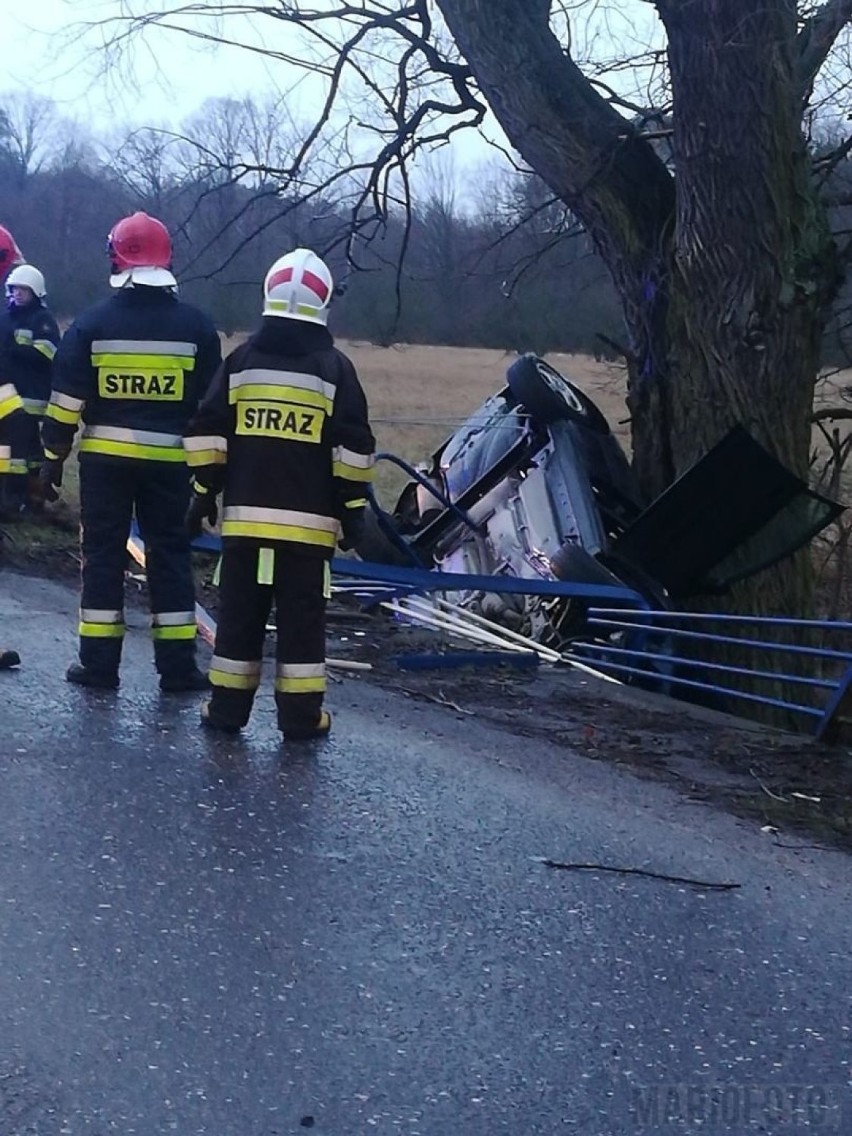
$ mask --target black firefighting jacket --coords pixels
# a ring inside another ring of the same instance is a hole
[[[53,316],[39,299],[29,304],[8,308],[0,314],[0,472],[26,473],[26,454],[15,452],[15,443],[22,433],[16,426],[16,420],[27,414],[38,417],[44,414],[50,394],[52,364],[60,339],[59,329]]]
[[[80,461],[138,459],[184,463],[182,435],[222,358],[219,336],[211,320],[196,308],[181,301],[168,289],[135,286],[124,289],[82,314],[65,333],[54,362],[53,388],[41,432],[46,456],[66,459],[81,417],[84,424],[79,448]]]
[[[366,504],[366,487],[372,476],[375,442],[369,425],[366,398],[351,361],[335,347],[325,326],[276,317],[265,317],[261,329],[226,358],[183,439],[196,493],[215,493],[223,488],[222,537],[226,543],[233,538],[264,544],[285,542],[311,554],[330,559],[345,522],[361,514]]]

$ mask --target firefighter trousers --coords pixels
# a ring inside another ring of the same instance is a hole
[[[11,457],[9,470],[0,475],[0,509],[6,519],[14,517],[31,501],[43,455],[39,436],[40,416],[21,411],[9,417],[4,430],[4,440],[9,446]]]
[[[124,579],[127,562],[127,541],[134,512],[145,547],[155,665],[162,678],[179,680],[195,668],[196,644],[195,594],[190,545],[184,522],[190,495],[188,470],[183,463],[128,459],[102,460],[87,458],[80,462],[80,491],[82,563],[82,589],[80,623],[80,662],[97,674],[114,675],[119,668],[124,632]]]
[[[224,725],[241,729],[248,721],[256,691],[260,683],[266,625],[274,599],[277,635],[275,694],[279,730],[311,730],[320,720],[325,690],[325,613],[330,581],[329,561],[284,544],[260,548],[253,543],[238,538],[224,541],[220,572],[220,606],[214,653],[208,677],[213,691],[209,708],[211,717]]]

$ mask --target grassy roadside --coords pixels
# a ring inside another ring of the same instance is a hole
[[[21,520],[1,526],[2,538],[0,542],[0,566],[23,573],[70,581],[77,579],[80,571],[79,524],[77,509],[62,505],[53,507],[39,518]]]

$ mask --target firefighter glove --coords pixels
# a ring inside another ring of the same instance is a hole
[[[62,486],[63,468],[63,461],[57,458],[46,458],[42,463],[39,470],[39,483],[45,500],[53,502],[57,500],[59,496],[57,489]]]
[[[341,520],[342,535],[339,543],[341,550],[348,551],[356,548],[363,538],[365,529],[364,508],[347,512]]]
[[[194,539],[201,535],[203,527],[203,521],[207,521],[212,527],[216,524],[218,517],[218,511],[215,494],[210,493],[206,495],[193,495],[185,516],[185,527],[190,538]]]

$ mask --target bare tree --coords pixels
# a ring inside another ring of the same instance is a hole
[[[8,92],[0,97],[0,117],[3,125],[4,147],[14,164],[19,185],[25,185],[29,177],[38,172],[55,153],[62,140],[62,124],[58,121],[57,109],[53,101],[32,92]]]
[[[210,98],[181,126],[178,149],[190,212],[179,223],[185,236],[195,248],[191,263],[195,271],[215,270],[215,258],[207,255],[210,250],[218,248],[220,265],[231,264],[256,237],[262,236],[265,229],[284,220],[289,231],[304,224],[302,201],[305,185],[315,163],[308,159],[301,163],[298,177],[281,177],[281,170],[288,165],[299,146],[297,129],[282,98],[274,95],[259,103],[250,98]]]
[[[267,187],[273,179],[272,170],[287,168],[296,152],[301,129],[290,110],[289,101],[283,94],[269,94],[264,100],[243,99],[242,144],[247,163],[253,172],[253,181],[260,187]]]
[[[206,100],[198,111],[183,124],[182,133],[188,144],[184,153],[194,153],[195,167],[191,172],[197,180],[204,180],[214,185],[234,184],[251,161],[246,151],[247,125],[252,119],[253,105],[249,100],[223,97]]]
[[[182,139],[165,127],[149,127],[129,129],[110,143],[111,166],[115,175],[138,201],[159,215],[167,211],[169,202],[179,190],[184,174],[181,151]]]
[[[459,301],[463,293],[466,252],[465,223],[459,208],[459,176],[451,151],[443,150],[430,156],[419,175],[417,229],[417,258],[412,270],[419,283],[422,296],[421,305],[425,305],[441,343],[460,343],[463,324],[459,319]]]
[[[126,0],[110,34],[113,50],[150,27],[172,28],[206,40],[243,43],[290,66],[307,68],[324,91],[312,126],[290,164],[275,172],[284,184],[298,180],[305,160],[333,138],[350,159],[344,170],[328,171],[323,188],[347,178],[351,191],[350,230],[368,230],[409,202],[409,164],[418,151],[443,143],[462,128],[480,127],[490,110],[514,150],[585,227],[612,276],[625,319],[635,467],[649,496],[664,488],[738,421],[802,476],[808,470],[809,422],[823,329],[850,253],[830,232],[823,189],[833,158],[823,154],[816,167],[807,144],[814,114],[848,105],[847,50],[852,0],[523,0],[382,0],[192,5],[192,19],[178,19],[179,3]],[[738,602],[755,610],[804,610],[810,578],[803,555],[742,590]],[[637,13],[655,21],[660,43],[648,37],[620,50],[606,32],[620,19],[626,36]],[[246,13],[265,24],[264,47],[242,30]],[[848,155],[850,143],[844,137],[835,156]]]

